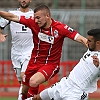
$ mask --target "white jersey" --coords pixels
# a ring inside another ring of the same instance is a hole
[[[97,55],[99,59],[100,62],[100,52],[96,52],[87,50],[87,51],[80,60],[79,62],[73,69],[70,73],[68,77],[63,77],[58,83],[54,84],[46,90],[44,90],[44,91],[40,93],[41,98],[44,100],[46,100],[42,98],[45,98],[44,94],[48,93],[50,99],[47,100],[88,100],[88,94],[94,92],[97,88],[97,82],[99,78],[100,74],[100,63],[98,67],[96,67],[93,63],[93,58],[90,56]]]
[[[25,59],[30,59],[31,53],[34,46],[33,43],[33,35],[31,31],[31,29],[30,29],[24,25],[17,23],[16,23],[12,21],[11,22],[5,19],[1,18],[0,21],[0,27],[2,28],[8,25],[9,23],[10,25],[10,27],[12,39],[12,44],[11,55],[11,59],[15,59],[18,60],[23,63]],[[20,9],[16,9],[18,10],[10,10],[9,12],[14,14],[15,15],[20,16],[24,16],[29,17],[34,15],[34,13],[32,9],[31,8],[28,12],[24,12],[26,13],[20,11]]]
[[[96,52],[92,51],[92,52],[88,50],[83,56],[80,60],[80,61],[74,68],[70,73],[69,77],[68,78],[79,87],[84,91],[89,92],[89,93],[94,92],[97,88],[97,81],[100,75],[100,64],[99,67],[96,67],[93,63],[93,58],[90,56],[97,55],[99,59],[100,62],[100,52]]]

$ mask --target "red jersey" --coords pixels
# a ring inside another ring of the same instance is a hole
[[[30,61],[30,64],[36,63],[37,64],[59,64],[60,62],[61,55],[63,42],[65,37],[67,37],[73,40],[75,40],[78,35],[78,32],[75,30],[74,30],[65,24],[62,23],[58,21],[56,21],[52,19],[52,23],[50,27],[46,29],[44,28],[39,28],[39,27],[35,22],[34,18],[30,17],[32,18],[25,18],[23,15],[22,17],[21,15],[19,23],[20,21],[20,23],[25,25],[31,29],[33,34],[34,49],[33,49]]]

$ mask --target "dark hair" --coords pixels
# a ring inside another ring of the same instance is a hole
[[[50,14],[50,9],[45,5],[41,5],[37,6],[34,10],[34,14],[35,13],[40,10],[44,10],[48,13]]]
[[[93,36],[95,41],[100,41],[100,29],[98,28],[96,29],[92,29],[87,32],[88,35]]]

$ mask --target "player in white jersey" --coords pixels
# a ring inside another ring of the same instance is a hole
[[[0,21],[0,28],[1,26],[0,33],[0,41],[4,42],[6,39],[4,38],[8,35],[6,33],[5,35],[3,34],[2,33],[1,29],[4,29],[9,23],[10,25],[10,27],[12,39],[11,57],[12,62],[14,70],[15,70],[17,78],[18,78],[18,80],[20,83],[21,85],[22,78],[27,67],[28,63],[30,59],[31,53],[34,46],[33,43],[33,36],[31,31],[32,30],[27,27],[21,24],[6,20],[6,19],[1,18]],[[26,16],[26,18],[27,18],[34,15],[33,13],[34,13],[32,9],[28,8],[31,2],[31,0],[18,0],[20,6],[21,7],[15,10],[12,10],[8,11],[18,16]],[[21,91],[21,86],[20,89],[19,94],[20,96]],[[22,100],[21,99],[19,95],[18,100]]]
[[[91,93],[92,93],[97,90],[97,82],[100,76],[100,29],[93,29],[87,32],[88,36],[87,39],[89,40],[87,41],[88,47],[89,49],[87,51],[80,60],[79,62],[70,73],[68,77],[64,77],[60,80],[61,81],[57,83],[51,86],[51,87],[44,90],[39,94],[33,97],[34,98],[25,99],[28,100],[87,100],[88,98],[88,94]]]

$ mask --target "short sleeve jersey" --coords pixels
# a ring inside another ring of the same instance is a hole
[[[98,67],[95,66],[93,62],[93,58],[90,56],[96,55],[99,59],[100,57],[100,52],[96,51],[91,51],[87,50],[87,51],[80,60],[80,61],[74,68],[71,72],[69,76],[70,79],[79,87],[84,91],[90,92],[94,92],[97,88],[97,80],[99,79],[100,75],[100,66]],[[99,60],[100,62],[100,59]]]
[[[73,40],[75,40],[77,38],[78,34],[78,32],[77,31],[62,23],[58,21],[56,21],[53,19],[52,18],[52,23],[50,27],[46,29],[44,28],[38,28],[40,27],[36,24],[38,23],[35,23],[35,19],[32,17],[29,18],[22,16],[21,15],[20,20],[19,22],[25,25],[31,29],[33,33],[34,37],[33,35],[34,40],[33,38],[34,42],[34,48],[32,52],[32,56],[30,62],[34,63],[45,64],[51,63],[52,65],[52,63],[55,64],[59,64],[60,62],[61,55],[63,42],[65,37],[67,37]]]
[[[31,31],[31,29],[30,29],[24,25],[22,24],[17,23],[12,21],[9,21],[5,19],[1,18],[0,21],[0,27],[3,28],[7,26],[9,23],[10,25],[10,27],[12,39],[12,48],[17,51],[19,55],[22,55],[21,51],[22,52],[24,53],[22,54],[27,54],[28,53],[30,55],[34,46],[33,41],[33,35]],[[7,11],[14,14],[20,16],[24,15],[24,16],[28,17],[32,16],[33,18],[34,13],[32,9],[31,8],[28,12],[24,12],[26,13],[20,11],[20,8],[16,9],[14,9]]]

